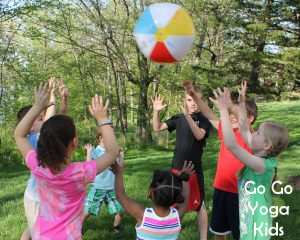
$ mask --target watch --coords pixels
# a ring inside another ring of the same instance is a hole
[[[98,120],[97,122],[97,126],[102,127],[100,126],[108,125],[112,125],[112,121],[110,119],[107,119],[103,120]]]

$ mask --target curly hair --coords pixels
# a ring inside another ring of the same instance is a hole
[[[180,203],[184,202],[184,198],[182,194],[182,180],[178,177],[174,175],[169,171],[154,170],[152,181],[150,185],[150,190],[151,188],[153,193],[152,198],[153,202],[158,206],[165,207],[169,207],[176,203]]]

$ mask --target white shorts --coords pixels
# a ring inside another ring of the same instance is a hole
[[[36,201],[31,198],[25,193],[24,198],[24,202],[25,216],[26,216],[29,229],[31,230],[35,223],[39,212],[40,201]]]

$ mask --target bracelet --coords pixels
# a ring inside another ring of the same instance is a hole
[[[107,120],[98,120],[97,122],[97,126],[100,127],[106,125],[112,125],[112,121],[109,119],[105,119]]]

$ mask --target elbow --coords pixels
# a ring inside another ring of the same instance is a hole
[[[14,132],[14,138],[16,142],[17,140],[20,136],[16,128]]]
[[[158,126],[154,125],[153,126],[153,131],[155,132],[159,132],[160,130],[160,128]]]
[[[196,137],[197,141],[202,141],[200,140],[204,139],[205,135],[205,133],[201,132],[199,135],[198,133]]]

